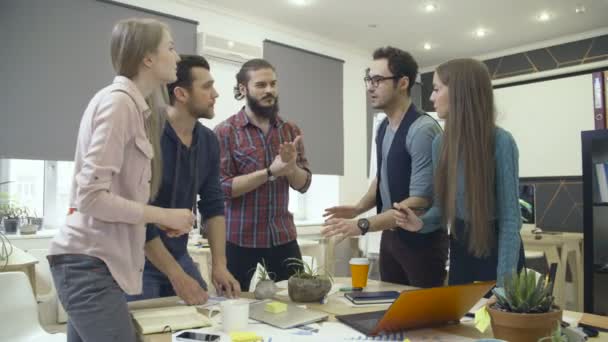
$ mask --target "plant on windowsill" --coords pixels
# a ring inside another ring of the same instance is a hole
[[[264,259],[262,259],[262,264],[259,270],[258,282],[254,291],[254,295],[256,299],[268,299],[274,297],[278,289],[275,283],[272,278],[271,273],[267,271],[267,267]]]
[[[493,292],[496,297],[497,302],[488,306],[494,337],[505,341],[536,342],[543,337],[550,336],[556,324],[560,324],[562,317],[562,310],[554,304],[554,298],[551,290],[553,286],[545,277],[536,277],[536,272],[524,268],[519,275],[516,271],[510,276],[505,276],[504,288],[494,289]]]
[[[318,268],[313,268],[302,260],[295,258],[290,258],[285,261],[289,261],[288,266],[296,270],[294,274],[288,279],[288,293],[291,300],[295,302],[320,302],[327,294],[331,289],[333,280],[330,274],[320,274]]]
[[[11,201],[0,206],[0,217],[2,217],[5,232],[8,234],[15,234],[20,225],[22,221],[23,215],[23,209],[13,204]]]
[[[37,216],[35,209],[31,215],[28,208],[23,208],[23,221],[19,228],[21,234],[35,234],[39,230],[40,230],[42,226],[43,220],[42,218]]]

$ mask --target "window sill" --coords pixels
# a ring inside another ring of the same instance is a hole
[[[36,239],[48,239],[54,237],[60,229],[53,228],[49,228],[45,227],[33,234],[22,234],[18,231],[17,233],[13,234],[9,234],[3,233],[9,240],[13,240]]]

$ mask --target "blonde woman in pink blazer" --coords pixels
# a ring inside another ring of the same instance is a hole
[[[58,296],[68,315],[68,341],[135,341],[135,335],[124,294],[139,294],[142,288],[142,274],[144,263],[145,223],[155,223],[174,237],[190,232],[194,219],[193,213],[186,209],[167,209],[146,205],[157,190],[160,178],[160,154],[153,146],[158,146],[159,134],[158,119],[145,101],[156,89],[176,80],[176,64],[179,60],[169,29],[164,23],[150,19],[127,19],[116,24],[111,36],[111,57],[116,76],[112,84],[99,91],[90,101],[81,120],[76,148],[74,178],[71,191],[70,210],[65,224],[51,243],[49,261]]]

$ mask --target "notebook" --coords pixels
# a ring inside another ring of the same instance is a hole
[[[144,309],[132,310],[131,314],[135,323],[137,330],[143,335],[166,332],[170,332],[184,329],[197,328],[211,326],[211,323],[207,317],[198,312],[196,308],[192,306],[175,306],[171,307],[167,307]]]
[[[391,303],[395,301],[399,296],[399,292],[395,291],[373,291],[367,292],[358,291],[354,292],[345,293],[344,296],[354,304],[380,304]]]

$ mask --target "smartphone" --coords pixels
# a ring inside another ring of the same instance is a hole
[[[194,341],[220,341],[220,337],[219,335],[215,335],[203,333],[195,332],[183,332],[176,336],[177,341],[183,341],[187,342]]]

